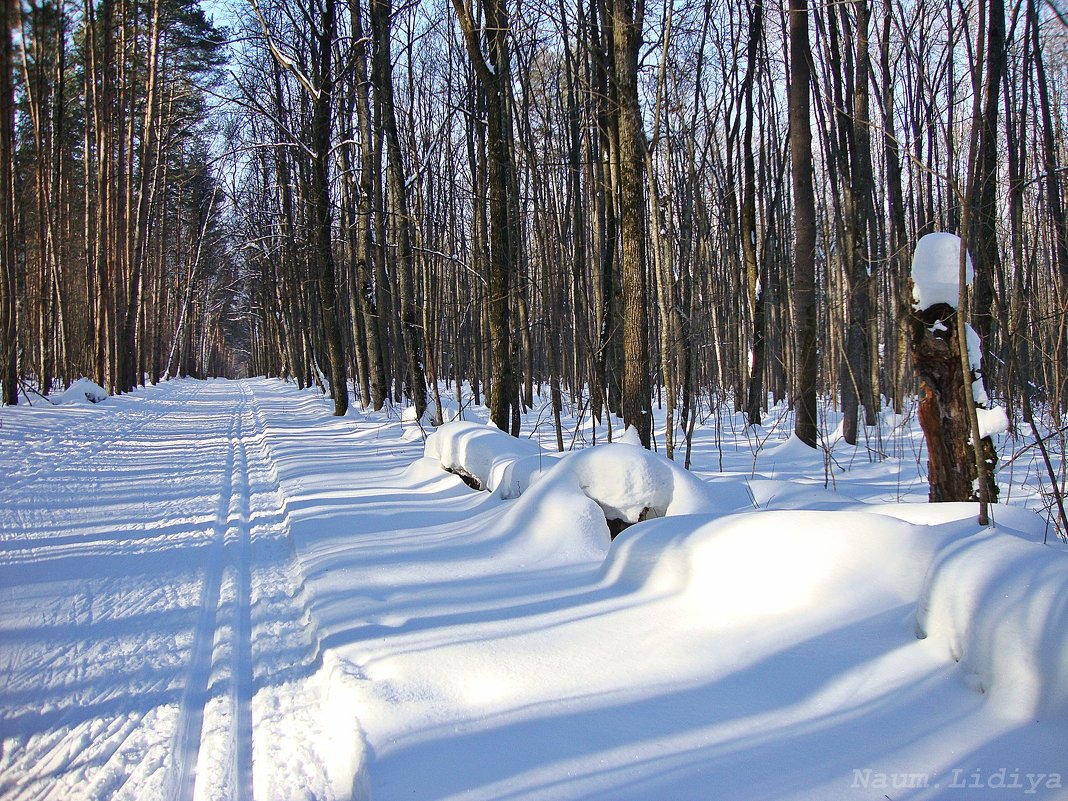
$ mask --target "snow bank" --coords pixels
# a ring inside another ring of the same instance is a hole
[[[921,237],[915,248],[912,266],[913,296],[915,307],[922,310],[943,302],[955,309],[959,302],[959,264],[961,241],[957,235],[944,232],[936,232]],[[973,268],[969,253],[966,264],[966,282],[969,286],[973,279]]]
[[[882,516],[861,512],[766,511],[745,513],[717,519],[696,516],[689,521],[661,521],[624,532],[614,543],[602,570],[604,581],[635,591],[686,596],[694,613],[741,630],[772,618],[785,625],[789,617],[800,622],[813,615],[838,617],[844,623],[872,603],[912,603],[920,591],[927,566],[941,540],[924,528]]]
[[[459,475],[478,488],[498,492],[502,498],[518,497],[542,470],[552,463],[552,456],[542,451],[539,445],[531,440],[514,438],[495,426],[467,421],[454,421],[441,426],[427,438],[424,451],[425,456],[437,460],[442,468]]]
[[[108,393],[96,383],[84,377],[73,382],[69,388],[63,392],[50,398],[52,402],[58,405],[81,403],[98,403],[109,398]]]
[[[666,458],[627,441],[616,441],[566,455],[541,475],[502,516],[501,525],[514,531],[531,552],[543,556],[551,551],[564,560],[601,560],[607,552],[613,532],[640,521],[672,516],[703,514],[724,514],[751,507],[749,498],[737,482],[717,484],[705,482]]]
[[[788,439],[779,443],[766,443],[755,456],[755,468],[757,472],[770,476],[777,476],[784,473],[792,475],[804,475],[813,478],[822,478],[825,472],[825,454],[823,450],[810,447],[801,440],[793,433]]]
[[[947,649],[964,670],[971,686],[1008,711],[1032,718],[1068,714],[1068,554],[993,532],[969,537],[949,545],[937,558],[926,580],[917,614],[917,634]]]

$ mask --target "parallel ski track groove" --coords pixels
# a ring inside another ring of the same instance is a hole
[[[231,540],[232,566],[236,574],[236,594],[233,625],[232,703],[234,732],[233,797],[236,801],[253,801],[252,774],[253,737],[251,703],[253,689],[251,599],[251,487],[244,421],[250,402],[250,389],[242,383],[242,403],[237,415],[237,464],[234,475],[241,488],[231,500],[231,512],[233,536]]]
[[[240,483],[238,460],[240,447],[241,420],[248,402],[247,394],[243,393],[241,402],[232,415],[228,432],[228,449],[216,517],[215,534],[208,556],[199,604],[200,613],[194,633],[193,651],[189,668],[187,685],[180,704],[180,719],[174,753],[176,773],[173,796],[174,801],[193,801],[196,783],[196,773],[203,733],[204,713],[208,702],[216,635],[219,626],[220,600],[225,564],[227,537],[230,526],[231,511],[235,502],[235,484]]]

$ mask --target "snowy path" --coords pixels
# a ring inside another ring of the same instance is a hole
[[[278,745],[254,741],[254,693],[285,686],[288,705],[309,715],[316,699],[310,681],[318,657],[295,588],[292,548],[284,522],[283,504],[262,435],[263,422],[248,384],[179,382],[111,401],[108,408],[22,410],[4,416],[0,460],[0,636],[0,734],[0,797],[15,799],[80,798],[252,799],[254,751]],[[295,780],[317,794],[325,782],[323,769],[309,752]]]

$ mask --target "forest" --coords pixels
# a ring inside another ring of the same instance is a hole
[[[798,436],[814,446],[820,433],[816,397],[841,406],[847,441],[885,405],[899,408],[918,391],[910,355],[911,257],[918,238],[936,230],[960,234],[975,266],[967,316],[984,343],[986,391],[1013,412],[1040,403],[1056,430],[1068,400],[1068,223],[1062,186],[1068,161],[1068,22],[1049,0],[897,0],[775,4],[690,0],[425,0],[395,6],[390,0],[253,0],[229,5],[188,0],[25,0],[3,4],[0,91],[0,351],[4,402],[86,375],[113,393],[174,376],[279,376],[329,392],[341,416],[352,398],[366,408],[401,403],[434,415],[440,385],[465,382],[499,427],[517,433],[521,414],[544,388],[550,392],[561,450],[560,414],[620,417],[649,445],[651,408],[666,408],[665,453],[675,459],[711,400],[732,403],[753,424],[783,398],[794,408]]]

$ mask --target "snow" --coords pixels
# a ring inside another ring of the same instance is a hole
[[[961,241],[957,235],[945,232],[936,232],[922,236],[917,243],[912,262],[913,298],[915,307],[921,311],[942,302],[956,309],[959,302],[959,265]],[[968,286],[972,283],[974,272],[969,253],[967,257],[965,279]]]
[[[929,569],[917,615],[918,632],[932,640],[959,664],[970,686],[987,697],[1007,714],[1031,720],[1068,715],[1068,610],[1064,596],[1068,583],[1068,553],[1050,553],[1015,539],[994,534],[980,534],[953,542],[939,553]]]
[[[990,530],[975,525],[975,504],[927,504],[916,418],[886,413],[857,449],[830,435],[817,451],[786,435],[785,412],[775,408],[758,428],[724,408],[695,433],[693,472],[639,446],[630,432],[606,444],[603,430],[567,423],[579,448],[561,455],[540,448],[539,410],[530,413],[519,441],[477,422],[450,421],[423,438],[398,417],[355,409],[340,419],[320,393],[261,379],[245,381],[174,381],[111,399],[106,404],[4,408],[0,419],[0,797],[84,799],[593,799],[636,801],[731,799],[1063,799],[1063,746],[1068,724],[1068,548],[1040,545],[1045,532],[1022,454]],[[488,491],[475,491],[450,470],[477,477]],[[611,541],[608,519],[634,523]]]
[[[983,353],[981,339],[979,335],[970,324],[966,324],[965,329],[969,366],[973,371],[977,371],[981,369]]]
[[[74,381],[68,389],[58,394],[50,396],[48,400],[57,405],[78,403],[82,404],[89,403],[98,403],[105,400],[109,397],[107,391],[89,379],[84,377]]]
[[[977,407],[976,412],[978,420],[980,439],[1004,433],[1009,430],[1009,421],[1005,407],[996,406],[989,409]]]
[[[457,420],[438,427],[426,440],[425,457],[437,460],[442,468],[456,472],[478,482],[479,487],[493,491],[500,489],[503,498],[518,497],[543,466],[548,456],[543,454],[538,444],[529,440],[514,438],[493,425]]]

